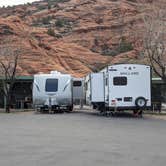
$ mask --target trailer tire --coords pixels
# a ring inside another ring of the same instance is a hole
[[[136,105],[138,109],[144,109],[146,107],[147,101],[144,97],[138,97],[135,101],[135,105]]]
[[[93,109],[97,109],[97,107],[94,103],[93,105]]]
[[[69,113],[73,111],[73,106],[69,106],[66,112]]]

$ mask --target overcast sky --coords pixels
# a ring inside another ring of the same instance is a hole
[[[5,6],[10,5],[10,6],[14,5],[23,4],[29,2],[33,2],[37,0],[0,0],[0,6]]]

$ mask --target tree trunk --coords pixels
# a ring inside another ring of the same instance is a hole
[[[6,113],[10,113],[10,105],[8,103],[6,106]]]
[[[8,96],[6,98],[6,105],[5,109],[6,113],[10,113],[11,101],[11,97],[9,93]]]
[[[164,84],[166,84],[166,78],[163,79]]]

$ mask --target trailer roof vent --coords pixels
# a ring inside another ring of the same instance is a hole
[[[51,71],[50,74],[62,74],[60,72],[56,71]]]

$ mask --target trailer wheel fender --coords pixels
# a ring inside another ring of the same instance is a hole
[[[144,108],[146,106],[147,102],[147,100],[143,97],[138,97],[137,99],[136,97],[135,104],[138,108]]]

